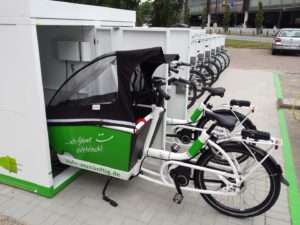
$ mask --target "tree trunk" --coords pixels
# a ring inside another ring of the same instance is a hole
[[[209,28],[210,27],[211,19],[211,14],[209,13],[207,17],[207,27]]]
[[[250,0],[243,0],[243,6],[244,16],[243,31],[246,29],[247,25],[248,18],[248,14],[250,6]]]
[[[244,21],[243,26],[243,30],[244,32],[247,26],[248,16],[248,11],[245,11],[244,14]]]

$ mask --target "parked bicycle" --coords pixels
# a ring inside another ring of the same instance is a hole
[[[268,133],[246,130],[218,141],[215,131],[217,126],[233,131],[238,120],[234,116],[218,114],[206,108],[204,113],[215,122],[207,129],[203,129],[197,139],[193,140],[186,152],[174,147],[171,152],[151,147],[165,110],[165,101],[171,99],[166,90],[167,80],[153,76],[155,69],[163,64],[170,64],[171,58],[166,59],[161,48],[152,48],[127,51],[119,51],[100,56],[87,64],[67,79],[56,92],[50,101],[47,110],[48,131],[51,148],[55,151],[60,162],[67,165],[99,173],[120,179],[129,180],[138,177],[154,183],[173,188],[176,192],[173,201],[180,204],[184,197],[183,191],[190,191],[200,193],[207,203],[220,212],[235,217],[246,217],[255,216],[265,212],[274,205],[279,196],[281,184],[284,180],[281,168],[271,156],[272,152],[282,143],[279,139],[271,137]],[[149,158],[154,158],[162,162],[159,171],[147,169],[144,162]],[[108,201],[112,206],[117,206],[116,202],[106,196],[106,190],[112,178],[109,178],[103,190],[103,200]],[[252,143],[269,146],[268,150],[264,151]]]

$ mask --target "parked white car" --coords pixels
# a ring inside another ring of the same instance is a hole
[[[274,41],[272,45],[272,53],[273,55],[281,51],[299,51],[300,53],[300,29],[292,28],[287,28],[283,29],[280,29],[275,36]]]

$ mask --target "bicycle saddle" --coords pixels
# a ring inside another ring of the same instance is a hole
[[[237,122],[237,118],[233,116],[229,115],[225,115],[212,112],[206,111],[205,114],[206,115],[210,118],[216,121],[219,126],[226,128],[230,131],[232,131],[234,128]]]
[[[266,141],[270,140],[270,133],[268,132],[254,130],[248,129],[243,129],[241,132],[242,137],[243,139],[250,138],[256,140],[268,140]]]
[[[221,87],[211,88],[213,87],[205,87],[202,89],[209,91],[212,96],[216,96],[223,97],[225,92],[225,88]]]
[[[237,106],[241,107],[243,106],[248,107],[252,104],[250,103],[252,102],[243,100],[238,100],[232,99],[230,102],[230,106]]]

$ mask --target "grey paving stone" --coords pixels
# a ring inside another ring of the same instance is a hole
[[[192,212],[183,209],[178,216],[176,220],[176,222],[179,224],[183,224],[181,225],[187,224],[190,219],[192,215]]]
[[[129,218],[127,218],[123,224],[124,225],[145,225],[147,224],[140,221]]]
[[[290,225],[290,222],[280,220],[272,218],[268,218],[267,216],[266,221],[266,225]]]
[[[154,208],[148,207],[141,215],[139,218],[140,221],[147,223],[150,221],[154,214],[156,210]]]
[[[57,223],[62,217],[61,215],[52,213],[43,223],[43,225],[53,225]]]
[[[94,199],[86,197],[84,198],[80,201],[82,204],[85,204],[89,206],[96,207],[100,204],[99,201],[99,200]]]
[[[39,208],[34,208],[29,212],[25,215],[25,216],[21,218],[21,220],[30,225],[39,225],[43,223],[51,214],[50,212]]]
[[[106,225],[110,224],[111,220],[109,220],[101,218],[89,217],[91,218],[89,218],[85,221],[84,222],[85,224],[96,225]]]
[[[109,225],[119,225],[123,224],[126,219],[126,217],[121,215],[117,215],[119,214],[113,216],[111,221]]]
[[[16,219],[21,219],[23,217],[32,210],[35,206],[35,205],[30,204],[26,204],[24,205],[23,206],[23,207],[17,211],[14,212],[14,214],[12,214],[12,217]]]

